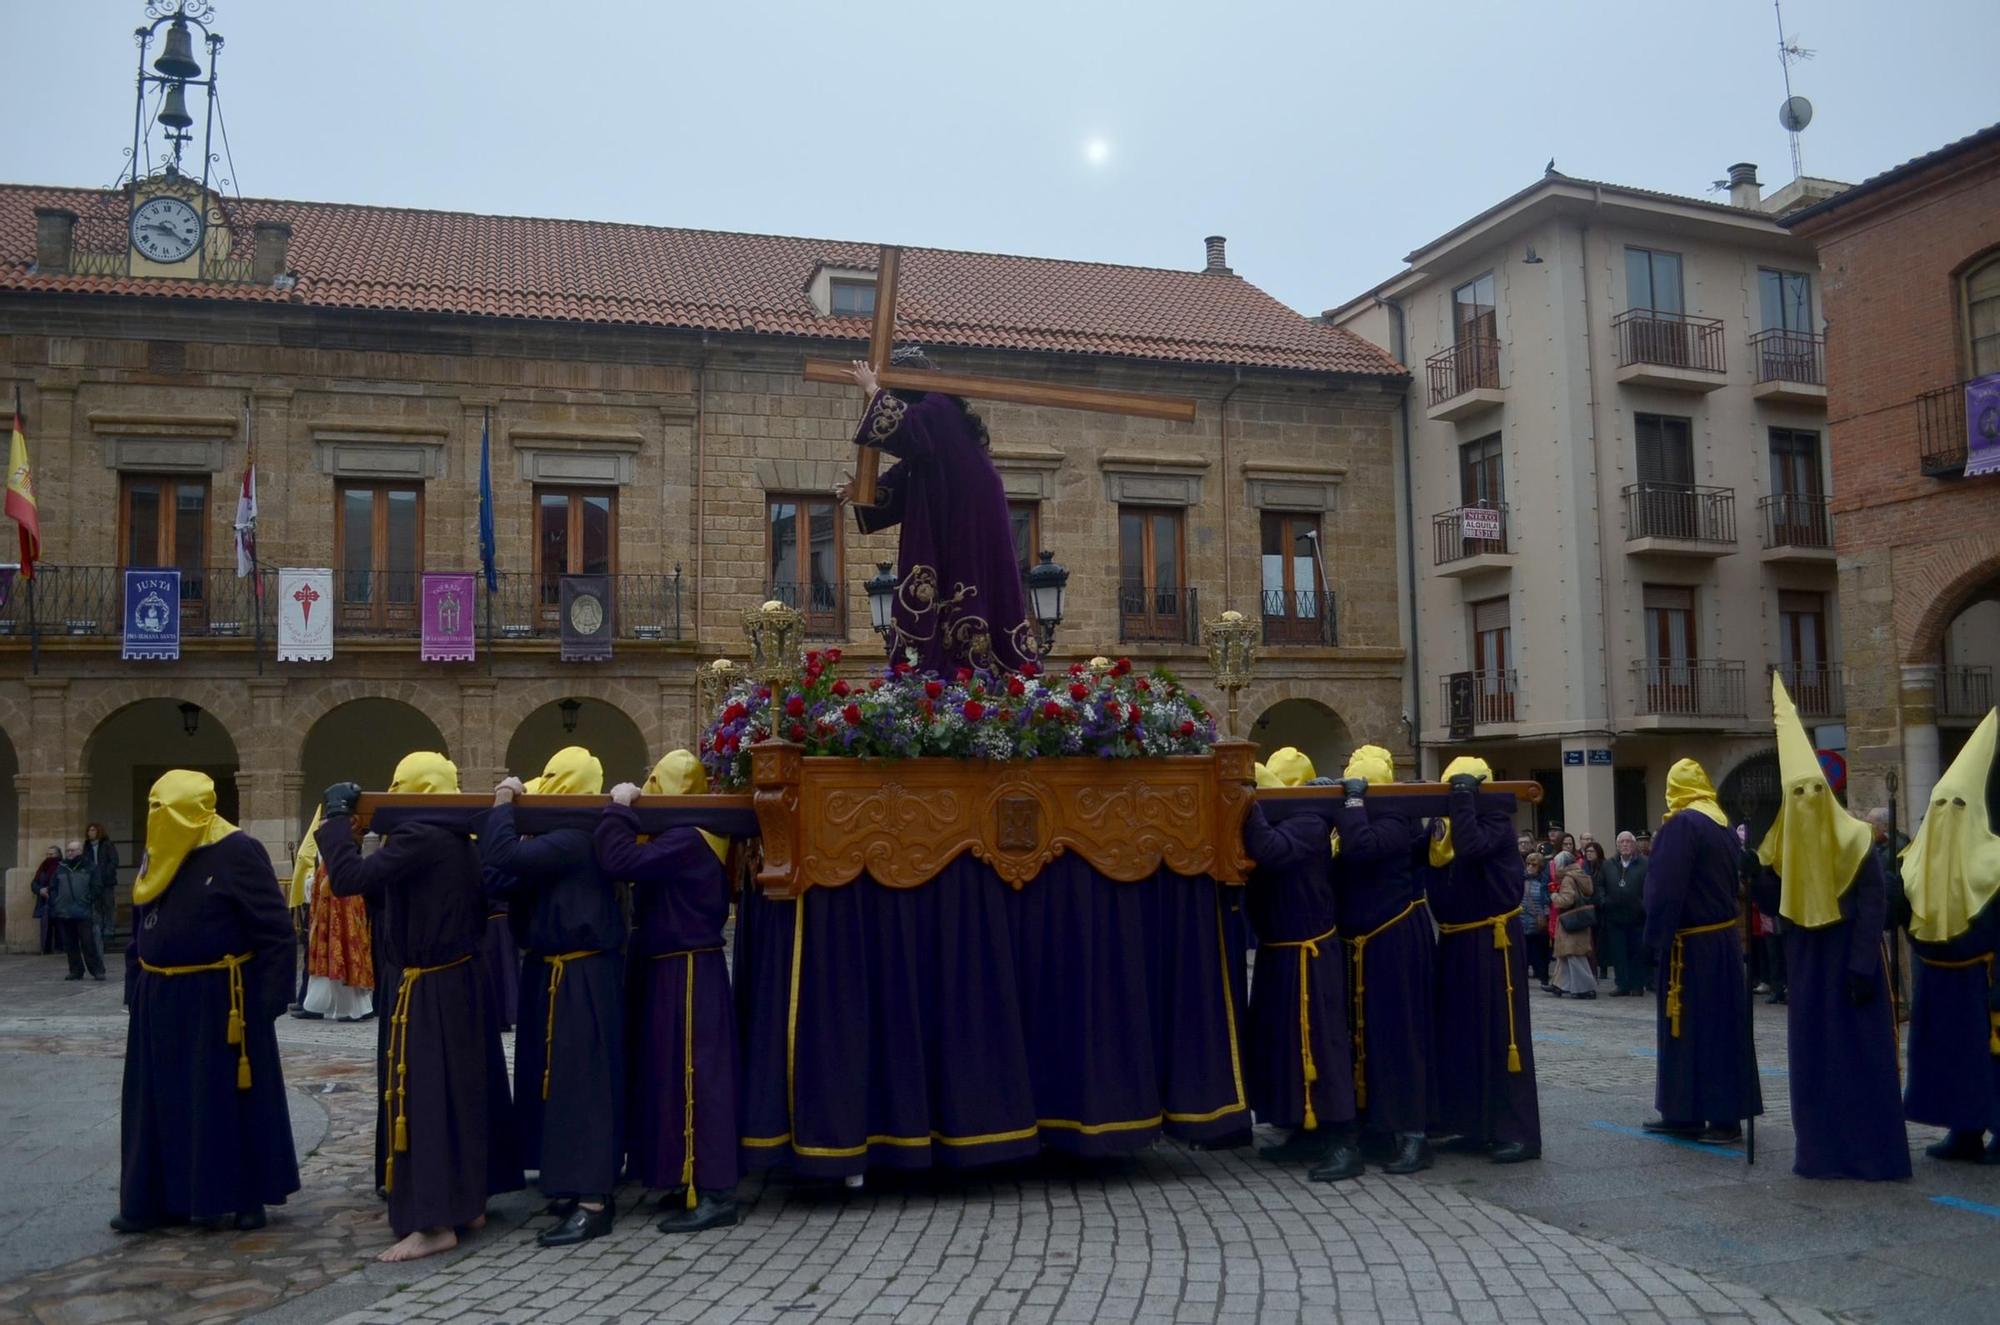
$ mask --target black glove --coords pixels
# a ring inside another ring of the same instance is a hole
[[[1351,801],[1365,797],[1368,787],[1368,781],[1363,778],[1349,777],[1342,782],[1346,797]]]
[[[1857,1008],[1866,1006],[1874,1000],[1877,994],[1877,979],[1869,976],[1849,974],[1847,984],[1847,993],[1850,1004]]]
[[[1481,779],[1475,774],[1462,773],[1451,778],[1448,784],[1453,793],[1476,793],[1481,783]]]
[[[322,814],[325,819],[349,816],[353,813],[362,791],[360,785],[351,781],[332,784],[324,791],[322,799]]]

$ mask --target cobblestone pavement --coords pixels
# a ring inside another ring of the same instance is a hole
[[[1510,1169],[1451,1155],[1421,1178],[1317,1185],[1239,1151],[1198,1153],[1167,1144],[1121,1164],[1046,1163],[948,1178],[872,1178],[866,1191],[749,1180],[742,1226],[676,1241],[658,1235],[628,1189],[614,1235],[568,1252],[536,1250],[537,1202],[524,1194],[495,1202],[491,1226],[452,1256],[396,1268],[368,1260],[389,1238],[368,1183],[372,1027],[280,1022],[295,1109],[326,1109],[325,1140],[302,1162],[306,1188],[262,1233],[24,1243],[0,1292],[0,1322],[225,1321],[779,1321],[864,1318],[897,1321],[1820,1321],[1994,1321],[2000,1315],[2000,1171],[1918,1162],[1912,1184],[1810,1184],[1790,1177],[1781,1009],[1759,1008],[1760,1051],[1772,1097],[1754,1170],[1735,1152],[1642,1137],[1652,1086],[1650,1003],[1628,999],[1579,1004],[1537,997],[1534,1008],[1546,1141],[1544,1162]],[[54,1109],[36,1107],[123,1052],[116,986],[64,984],[59,960],[3,958],[0,981],[0,1114],[28,1133],[111,1150],[84,1163],[63,1199],[104,1218],[115,1206],[116,1093],[91,1086]],[[37,1220],[45,1147],[0,1145],[0,1228],[34,1228]]]

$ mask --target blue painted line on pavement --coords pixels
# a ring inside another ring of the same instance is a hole
[[[1949,1195],[1937,1195],[1930,1198],[1933,1203],[1952,1208],[1964,1210],[2000,1219],[2000,1205],[1987,1204]]]
[[[1759,1069],[1760,1075],[1772,1077],[1788,1077],[1789,1074],[1787,1069],[1772,1067],[1762,1067]]]
[[[1531,1037],[1534,1042],[1555,1044],[1580,1047],[1585,1045],[1585,1041],[1574,1037],[1544,1032],[1531,1032]]]
[[[1629,1051],[1630,1056],[1642,1058],[1657,1058],[1658,1052],[1656,1048],[1634,1048]]]
[[[1743,1152],[1737,1147],[1712,1144],[1689,1139],[1645,1132],[1640,1128],[1598,1120],[1590,1124],[1593,1128],[1707,1154],[1739,1158]]]

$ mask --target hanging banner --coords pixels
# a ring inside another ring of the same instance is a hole
[[[612,604],[609,575],[567,575],[560,580],[561,639],[560,657],[564,661],[603,661],[612,657]]]
[[[126,569],[124,575],[123,660],[176,661],[180,654],[181,574],[178,569]]]
[[[1971,380],[1965,386],[1965,406],[1968,434],[1968,450],[1964,476],[1969,477],[2000,473],[2000,372]]]
[[[332,659],[334,603],[331,568],[304,569],[292,568],[279,570],[277,659],[281,661],[325,661]]]
[[[422,624],[420,660],[450,662],[472,661],[475,656],[475,578],[471,573],[426,573],[422,577]]]

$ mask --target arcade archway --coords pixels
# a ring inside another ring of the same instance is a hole
[[[125,898],[143,847],[148,789],[159,776],[173,768],[185,768],[208,774],[215,783],[218,814],[232,822],[240,822],[237,776],[240,761],[235,739],[218,716],[191,701],[152,697],[117,709],[98,724],[86,742],[84,764],[89,777],[85,821],[100,823],[119,852],[121,900]],[[85,826],[79,822],[72,831],[80,837]]]
[[[531,712],[516,729],[507,747],[506,769],[525,780],[538,774],[557,750],[570,745],[583,746],[599,759],[603,767],[606,788],[621,781],[642,782],[652,764],[644,737],[635,721],[619,708],[602,700],[576,697],[547,703]]]
[[[1717,790],[1718,800],[1732,824],[1749,824],[1751,844],[1760,842],[1776,817],[1782,795],[1778,758],[1774,749],[1751,755],[1733,768],[1722,780]]]
[[[1353,746],[1348,727],[1338,714],[1325,705],[1311,699],[1289,698],[1273,704],[1260,715],[1250,729],[1249,736],[1257,745],[1260,761],[1284,746],[1296,747],[1311,759],[1317,771],[1324,776],[1338,776]]]
[[[397,763],[411,751],[430,750],[449,755],[445,739],[436,724],[419,709],[397,700],[371,697],[341,703],[320,717],[309,730],[302,749],[299,830],[301,834],[325,788],[336,781],[354,781],[367,790],[386,790]]]

